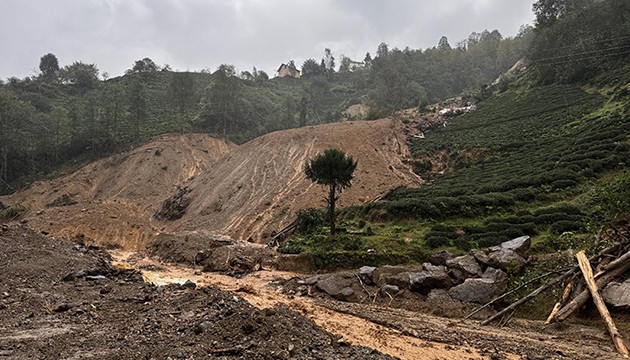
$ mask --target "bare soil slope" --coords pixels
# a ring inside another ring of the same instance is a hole
[[[409,137],[441,123],[443,119],[434,114],[419,114],[415,109],[398,113],[394,118],[371,121],[342,122],[276,132],[260,137],[240,146],[208,135],[197,134],[164,136],[139,148],[88,164],[72,174],[49,181],[42,181],[21,192],[0,199],[5,204],[21,203],[30,210],[22,217],[39,230],[61,238],[72,239],[78,236],[101,243],[129,249],[141,249],[159,232],[176,233],[183,230],[205,230],[242,240],[251,239],[260,243],[295,220],[299,211],[308,208],[325,208],[326,189],[309,181],[303,173],[304,164],[318,153],[330,147],[340,148],[359,161],[352,187],[342,194],[339,205],[346,206],[368,202],[400,186],[418,186],[423,182],[405,162],[409,154],[407,143]],[[154,217],[166,199],[178,192],[178,188],[185,188],[185,196],[189,204],[184,217],[178,220],[158,220]]]
[[[422,117],[412,110],[400,114],[396,119],[385,119],[373,121],[352,121],[313,126],[270,133],[242,145],[186,185],[190,190],[191,203],[185,216],[167,227],[170,231],[204,229],[221,232],[241,240],[251,238],[257,242],[263,242],[275,231],[279,231],[294,220],[299,211],[308,208],[325,208],[326,189],[309,181],[303,171],[305,163],[317,154],[328,148],[339,148],[359,161],[352,187],[344,191],[339,201],[341,206],[365,203],[400,186],[418,186],[423,182],[403,160],[408,157],[407,135],[441,120],[436,117]]]
[[[228,141],[207,135],[190,134],[164,136],[136,149],[88,164],[72,174],[52,180],[38,182],[28,189],[1,200],[7,203],[20,203],[30,209],[25,218],[36,228],[60,237],[71,238],[80,235],[103,244],[122,245],[128,248],[141,247],[158,229],[152,225],[152,216],[167,196],[186,181],[198,175],[212,163],[237,147]]]

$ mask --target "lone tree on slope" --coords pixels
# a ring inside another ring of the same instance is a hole
[[[331,236],[335,234],[335,203],[338,199],[342,190],[351,186],[351,182],[357,163],[352,157],[337,149],[331,148],[319,154],[309,161],[305,166],[305,175],[312,181],[318,184],[324,185],[329,187],[329,193],[326,199],[328,206],[328,212]]]

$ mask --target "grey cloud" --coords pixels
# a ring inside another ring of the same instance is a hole
[[[298,65],[308,58],[321,58],[325,47],[331,48],[337,58],[342,54],[360,60],[368,52],[374,53],[379,43],[386,42],[392,47],[425,48],[436,45],[441,35],[446,35],[453,45],[473,31],[498,28],[504,36],[513,36],[521,25],[532,21],[531,0],[445,0],[439,1],[411,0],[388,1],[370,0],[304,0],[298,1],[276,0],[238,0],[234,1],[212,0],[1,0],[0,8],[4,20],[0,23],[0,48],[4,54],[0,59],[0,79],[12,76],[24,77],[37,70],[40,56],[49,52],[56,54],[62,66],[78,60],[97,65],[112,76],[120,75],[138,59],[150,56],[157,64],[170,64],[174,69],[187,70],[214,69],[223,62],[233,64],[243,71],[255,66],[272,74],[280,63],[293,58]]]

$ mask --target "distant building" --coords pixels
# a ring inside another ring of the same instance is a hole
[[[283,63],[279,68],[277,72],[278,72],[278,77],[287,77],[287,76],[295,78],[300,78],[301,74],[299,70],[296,69],[294,65],[290,64],[287,64],[289,65]]]

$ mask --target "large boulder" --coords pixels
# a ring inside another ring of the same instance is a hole
[[[605,302],[615,307],[626,308],[630,308],[630,282],[628,280],[622,283],[616,282],[609,283],[602,291],[602,296]]]
[[[470,278],[465,280],[462,284],[452,287],[448,292],[451,298],[464,302],[478,303],[483,304],[488,302],[502,294],[502,287],[495,280],[487,278]]]
[[[526,259],[528,256],[528,252],[531,246],[531,240],[530,236],[523,236],[516,238],[506,242],[501,243],[499,246],[493,247],[489,250],[494,251],[498,251],[502,249],[506,250],[510,250],[515,252],[522,257]]]
[[[488,256],[488,265],[492,267],[497,268],[504,270],[513,269],[511,270],[519,271],[523,266],[527,264],[527,260],[515,252],[511,250],[507,249],[501,249],[491,252]]]
[[[468,278],[473,277],[477,277],[481,275],[481,268],[473,256],[469,255],[464,255],[446,261],[446,266],[454,270],[459,270],[463,276],[463,277]]]
[[[409,288],[410,282],[410,272],[403,272],[396,274],[382,274],[379,278],[377,285],[380,286],[391,285],[399,287],[404,289]]]
[[[376,269],[375,267],[368,266],[364,266],[359,269],[359,271],[358,275],[362,282],[363,282],[368,285],[374,285],[375,283],[374,278],[373,276]]]
[[[396,285],[399,286],[401,280],[407,279],[407,285],[401,286],[404,288],[408,287],[408,274],[403,274],[411,272],[409,268],[398,266],[385,266],[377,268],[373,271],[372,276],[373,281],[379,286],[382,286],[386,284]]]
[[[486,253],[481,250],[477,249],[473,249],[470,251],[470,255],[473,256],[478,263],[487,266],[488,264],[488,257]]]
[[[494,281],[497,287],[496,292],[498,294],[504,294],[507,289],[509,281],[508,274],[503,271],[499,269],[488,267],[484,272],[481,277],[486,279],[490,279]]]
[[[429,256],[428,260],[431,264],[436,265],[445,265],[447,260],[454,258],[454,255],[449,252],[450,251],[445,250],[440,252],[439,252]]]
[[[452,285],[452,281],[444,267],[443,269],[425,270],[414,273],[410,273],[409,277],[410,279],[409,289],[413,291],[418,292],[425,295],[431,292],[431,290],[438,288],[448,288]]]
[[[356,279],[350,274],[337,273],[320,276],[315,285],[317,289],[325,293],[338,300],[347,301],[358,301],[358,296],[352,287],[353,283]]]

